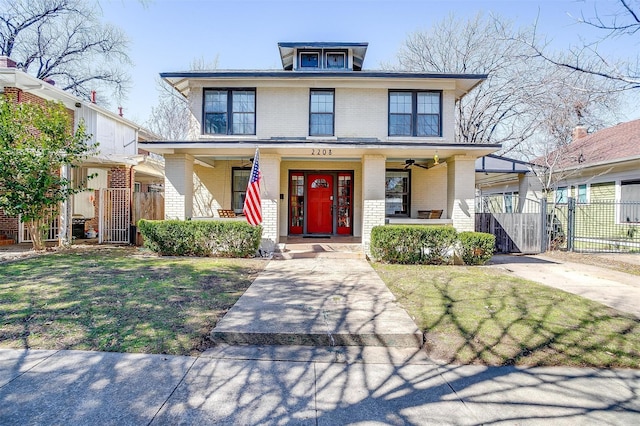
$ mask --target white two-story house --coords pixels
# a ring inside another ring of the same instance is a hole
[[[476,158],[497,151],[499,145],[459,144],[454,139],[455,103],[485,79],[487,75],[370,71],[362,69],[368,43],[278,43],[282,64],[282,70],[224,70],[173,72],[160,73],[161,77],[189,100],[191,111],[191,130],[187,140],[144,142],[140,147],[165,156],[165,217],[181,219],[219,216],[218,209],[241,211],[252,159],[258,147],[262,175],[263,247],[268,250],[289,237],[350,236],[360,240],[367,251],[372,227],[386,223],[449,224],[460,230],[474,230],[474,166]]]
[[[146,192],[157,188],[161,189],[164,179],[162,162],[148,155],[138,147],[139,140],[159,138],[142,127],[118,114],[107,110],[96,104],[94,95],[91,100],[82,99],[59,88],[53,80],[43,81],[16,67],[16,62],[5,56],[0,56],[0,96],[11,102],[27,102],[39,104],[48,101],[61,102],[67,109],[71,123],[76,129],[82,121],[89,136],[88,143],[97,147],[95,152],[70,172],[71,182],[81,182],[92,176],[87,185],[91,189],[71,196],[64,215],[68,224],[67,229],[62,229],[61,210],[52,215],[46,240],[55,241],[62,235],[68,234],[68,238],[84,238],[89,230],[101,242],[129,243],[132,211],[132,196],[134,192]],[[0,209],[0,244],[3,239],[11,243],[30,241],[28,230],[16,217],[10,216]]]

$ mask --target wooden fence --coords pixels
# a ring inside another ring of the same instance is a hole
[[[134,226],[140,219],[159,220],[164,220],[164,193],[160,192],[135,192],[133,195],[133,211],[132,217]]]
[[[164,193],[160,192],[133,192],[132,215],[132,225],[136,226],[135,244],[139,246],[143,245],[143,239],[139,232],[137,232],[137,223],[139,219],[158,220],[164,220]]]

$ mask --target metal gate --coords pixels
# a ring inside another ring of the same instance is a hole
[[[539,201],[526,199],[521,201],[510,199],[508,203],[500,196],[483,196],[478,199],[475,218],[475,231],[489,233],[496,236],[496,251],[500,253],[526,253],[530,254],[544,252],[546,248],[546,205],[544,201]]]
[[[99,243],[129,244],[130,240],[130,190],[126,188],[120,188],[114,189],[100,189],[99,216]]]
[[[562,249],[571,251],[590,252],[640,252],[640,202],[623,202],[611,200],[593,200],[587,203],[579,203],[577,199],[569,197],[566,203],[551,205],[549,210],[550,236],[550,244],[552,249]]]

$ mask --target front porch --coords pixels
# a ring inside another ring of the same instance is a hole
[[[367,254],[372,227],[388,224],[448,225],[460,230],[474,230],[474,174],[475,150],[460,146],[450,147],[439,146],[426,148],[417,144],[399,153],[399,147],[391,148],[387,145],[375,149],[338,143],[331,144],[331,149],[318,149],[315,143],[303,148],[298,145],[286,147],[269,144],[260,147],[261,192],[263,237],[262,250],[275,253],[279,245],[298,237],[350,237],[358,241],[361,250]],[[169,150],[163,153],[166,160],[165,199],[165,218],[170,219],[220,219],[219,211],[232,211],[241,214],[248,176],[255,153],[255,145],[236,143],[236,148],[231,152],[229,145],[199,149]],[[426,215],[425,211],[438,212],[437,217]]]

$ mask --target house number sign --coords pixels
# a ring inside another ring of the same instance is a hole
[[[330,149],[318,149],[312,148],[311,156],[331,156],[332,154],[332,150]]]

